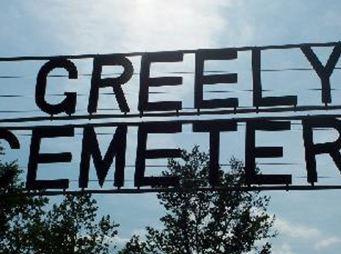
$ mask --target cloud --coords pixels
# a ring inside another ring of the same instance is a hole
[[[246,36],[241,31],[228,26],[232,22],[222,10],[232,7],[231,1],[209,1],[182,1],[178,0],[170,1],[151,0],[133,1],[91,1],[61,3],[56,3],[52,6],[45,2],[35,2],[35,8],[28,8],[27,4],[18,4],[18,12],[31,20],[33,30],[38,27],[40,31],[33,31],[38,35],[35,41],[37,45],[47,37],[58,49],[63,48],[70,52],[60,52],[65,53],[79,52],[96,53],[143,50],[160,50],[184,48],[209,47],[215,46],[220,36],[231,39],[237,36]],[[30,34],[22,33],[23,38],[30,37]],[[230,28],[226,34],[226,27]]]
[[[300,224],[290,222],[286,220],[281,218],[277,218],[275,222],[275,227],[279,232],[279,236],[283,237],[293,238],[302,245],[303,240],[307,243],[315,243],[310,245],[312,249],[320,253],[321,250],[326,248],[335,247],[335,245],[341,245],[341,237],[324,235],[324,233],[317,229],[312,227]],[[295,243],[292,240],[284,238],[281,239],[285,242],[279,245],[274,245],[274,253],[279,254],[277,253],[284,254],[292,254],[293,252],[292,248],[287,242]]]
[[[275,222],[275,226],[279,233],[285,235],[289,237],[295,238],[308,239],[320,237],[321,235],[320,231],[318,229],[303,225],[297,224],[293,224],[289,222],[286,220],[279,218],[277,218]]]
[[[340,244],[341,246],[341,239],[340,237],[336,237],[335,236],[327,238],[326,238],[319,241],[314,245],[315,250],[319,250],[330,247],[331,246],[336,244]]]
[[[286,243],[283,244],[274,248],[273,249],[273,253],[280,254],[294,254],[290,245]]]

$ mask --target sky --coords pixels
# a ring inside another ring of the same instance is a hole
[[[341,6],[340,1],[266,0],[184,1],[149,0],[131,1],[14,1],[2,1],[0,20],[0,57],[35,55],[101,54],[168,50],[273,45],[296,43],[335,42],[340,41],[341,21],[339,14]],[[341,246],[341,206],[338,202],[341,191],[327,191],[287,192],[266,192],[271,198],[269,212],[277,217],[275,226],[279,233],[278,237],[272,240],[274,254],[337,253]],[[16,95],[16,97],[0,97],[0,113],[2,119],[31,116],[47,116],[35,105],[34,96],[36,75],[45,61],[0,62],[0,95]],[[158,219],[164,213],[154,194],[138,194],[134,195],[96,195],[101,214],[110,214],[120,225],[120,242],[122,243],[134,233],[143,234],[145,225],[160,227]],[[293,174],[293,184],[306,184],[306,179],[302,133],[302,125],[292,125],[290,131],[274,133],[265,132],[257,133],[257,145],[272,146],[284,146],[284,158],[256,159],[264,173],[276,172]],[[264,95],[297,95],[299,105],[321,105],[320,85],[320,80],[314,71],[299,72],[287,71],[283,72],[262,72],[263,88],[271,90]],[[205,88],[207,98],[238,97],[241,106],[252,107],[252,93],[246,91],[252,88],[252,80],[250,52],[240,52],[237,59],[233,61],[210,62],[205,66],[206,70],[220,70],[238,73],[238,81],[236,85],[225,84],[217,85],[213,88]],[[194,55],[184,55],[183,63],[155,64],[154,76],[170,75],[177,76],[176,71],[183,71],[183,86],[175,88],[163,87],[153,90],[156,94],[150,96],[151,100],[158,101],[175,99],[183,101],[183,107],[193,107]],[[43,141],[41,150],[45,152],[72,151],[73,161],[67,164],[39,166],[38,175],[39,179],[52,179],[63,177],[77,180],[80,155],[82,132],[77,128],[75,137]],[[76,114],[85,114],[91,81],[88,75],[92,73],[92,59],[74,60],[80,75],[76,81],[63,78],[50,78],[47,91],[50,102],[58,102],[63,98],[57,95],[66,91],[78,92]],[[152,135],[148,140],[148,148],[178,147],[188,149],[198,143],[203,151],[208,151],[208,134],[193,133],[191,125],[184,125],[180,134]],[[262,64],[263,69],[310,68],[310,64],[298,49],[290,50],[271,50],[264,53]],[[244,160],[245,125],[238,125],[238,131],[221,134],[220,163],[226,163],[231,156]],[[327,176],[318,180],[322,184],[339,184],[341,177],[331,158],[326,155],[317,156],[319,176]],[[7,150],[4,160],[17,159],[23,171],[27,165],[30,141],[30,131],[16,131],[21,143],[21,150],[15,151],[4,145]],[[131,111],[136,113],[139,87],[140,57],[131,57],[135,74],[124,88]],[[130,128],[128,134],[126,179],[131,180],[133,176],[137,134],[136,128]],[[99,113],[118,112],[113,95],[100,94]],[[340,105],[337,86],[341,80],[340,70],[336,70],[331,78],[333,105]],[[334,141],[339,135],[335,130],[316,131],[314,142]],[[101,149],[106,149],[111,138],[112,128],[102,128],[95,131],[105,133],[99,137]],[[314,49],[324,64],[332,49]],[[269,166],[265,162],[289,162],[293,165]],[[158,174],[160,168],[148,168],[148,174]],[[108,67],[103,72],[108,74],[119,71]],[[209,91],[226,89],[227,93],[217,94]],[[46,121],[45,124],[61,124],[64,122]],[[57,70],[52,74],[66,74],[61,70]],[[77,182],[71,182],[71,188],[76,188]],[[112,183],[108,182],[103,188],[110,188]],[[166,161],[156,161],[149,164],[164,163]],[[95,179],[93,168],[90,178]],[[95,182],[92,188],[100,188]],[[109,88],[102,92],[110,92]]]

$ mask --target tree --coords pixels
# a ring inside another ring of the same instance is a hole
[[[114,238],[117,234],[117,229],[118,225],[111,220],[109,215],[103,217],[96,223],[96,219],[98,207],[95,201],[90,194],[70,195],[65,195],[64,199],[59,203],[55,204],[51,207],[48,199],[41,196],[34,196],[26,195],[23,191],[23,183],[19,180],[20,172],[16,162],[4,163],[0,161],[0,247],[1,253],[7,254],[16,253],[52,253],[56,254],[61,253],[111,253],[110,247],[114,248],[113,242]]]
[[[34,247],[38,253],[110,253],[110,243],[113,243],[113,238],[117,233],[116,227],[119,226],[111,222],[109,215],[102,217],[98,223],[94,223],[96,219],[98,207],[96,205],[96,201],[92,199],[90,194],[83,194],[78,196],[66,195],[63,201],[59,204],[53,205],[52,209],[47,212],[44,219],[37,222],[27,229],[30,233],[35,232],[39,237],[30,240]]]
[[[139,236],[134,235],[119,253],[124,254],[132,253],[149,254],[163,253],[168,254],[178,253],[231,254],[254,252],[263,254],[270,253],[271,245],[267,242],[259,247],[259,243],[277,235],[271,229],[275,219],[266,212],[270,197],[261,196],[259,192],[233,191],[229,190],[223,191],[211,191],[197,190],[202,187],[210,187],[207,179],[209,164],[209,158],[208,154],[200,152],[197,146],[190,152],[182,151],[182,163],[173,159],[168,161],[168,171],[163,172],[163,176],[178,175],[180,180],[177,192],[163,192],[156,195],[167,212],[160,220],[163,225],[163,229],[157,229],[150,227],[146,227],[145,240],[141,240]],[[219,179],[224,187],[240,187],[244,181],[243,163],[233,158],[230,162],[232,172],[226,173],[219,171]]]

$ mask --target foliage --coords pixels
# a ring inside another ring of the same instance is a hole
[[[159,253],[172,254],[185,253],[224,254],[228,253],[233,254],[247,253],[251,251],[262,254],[270,253],[271,245],[267,242],[260,247],[258,242],[263,242],[276,235],[271,229],[275,218],[265,212],[269,202],[269,197],[261,195],[257,192],[248,192],[227,190],[210,192],[197,189],[210,186],[207,179],[209,164],[209,158],[208,154],[200,152],[197,146],[190,152],[183,151],[182,156],[183,164],[171,158],[168,164],[168,171],[162,174],[166,176],[175,175],[180,177],[179,191],[158,193],[158,197],[167,213],[160,219],[164,229],[157,229],[150,227],[146,227],[145,241],[134,235],[119,254],[137,253],[146,254]],[[244,182],[242,162],[232,158],[230,162],[232,171],[228,174],[220,170],[221,187],[240,187]]]
[[[0,162],[0,247],[1,253],[7,254],[18,253],[88,253],[110,253],[110,243],[114,248],[113,241],[114,237],[117,233],[116,229],[118,225],[112,222],[109,216],[104,216],[96,223],[96,215],[98,208],[94,199],[88,194],[84,194],[76,196],[66,195],[59,204],[49,205],[49,200],[40,196],[35,197],[23,194],[23,184],[19,179],[20,172],[16,162],[6,163]]]
[[[29,239],[36,253],[41,253],[110,253],[110,245],[113,241],[113,237],[117,234],[117,230],[115,229],[118,225],[111,222],[109,215],[102,217],[98,224],[94,224],[98,208],[94,199],[88,194],[78,196],[66,195],[63,201],[59,205],[54,204],[51,210],[46,213],[43,220],[40,220],[28,228],[28,232],[33,233],[36,237]]]

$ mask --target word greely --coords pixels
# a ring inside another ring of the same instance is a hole
[[[99,55],[94,58],[90,92],[87,110],[89,114],[96,113],[99,97],[99,89],[106,87],[111,87],[116,98],[120,111],[126,113],[130,112],[130,108],[127,102],[122,86],[128,82],[133,75],[134,69],[130,60],[125,56],[118,54],[111,55]],[[238,98],[213,99],[205,100],[203,95],[204,91],[203,85],[228,83],[230,84],[237,83],[238,77],[237,73],[206,75],[204,73],[204,63],[208,60],[230,60],[237,59],[238,49],[204,49],[195,51],[194,108],[198,110],[203,109],[226,108],[237,108],[239,105]],[[148,111],[178,111],[182,109],[182,101],[163,101],[149,102],[149,87],[172,86],[178,86],[182,84],[182,76],[172,77],[150,77],[151,67],[151,63],[182,62],[184,53],[180,51],[165,52],[143,53],[141,59],[140,82],[138,101],[138,110],[142,113]],[[57,104],[51,104],[45,99],[47,84],[48,74],[53,70],[57,68],[65,69],[68,73],[68,79],[78,79],[78,71],[76,65],[70,60],[64,57],[55,57],[43,65],[38,73],[35,94],[36,103],[41,110],[51,115],[55,115],[63,112],[70,115],[75,113],[77,94],[74,92],[65,92],[65,99],[61,102]],[[321,80],[321,102],[326,105],[331,102],[331,93],[330,78],[340,57],[341,51],[341,43],[337,43],[334,47],[325,65],[323,65],[310,46],[304,44],[299,47],[306,57]],[[297,96],[263,97],[262,93],[261,70],[261,49],[254,46],[251,50],[253,85],[253,107],[293,106],[297,106]],[[109,78],[102,78],[102,70],[104,66],[120,66],[124,69],[120,76]]]

